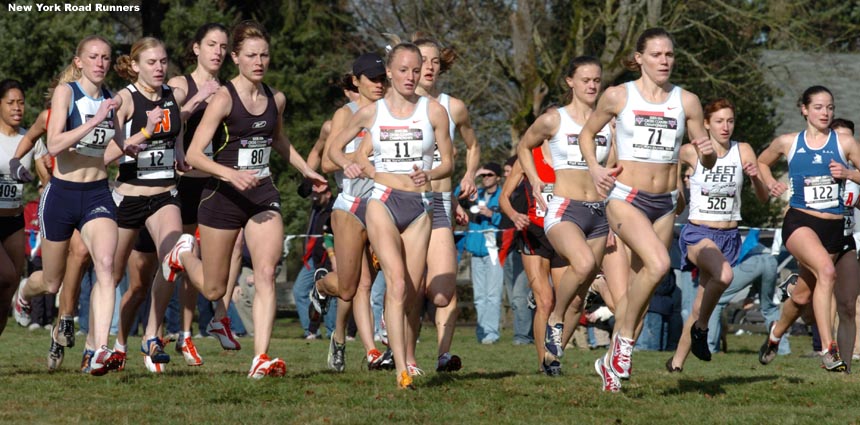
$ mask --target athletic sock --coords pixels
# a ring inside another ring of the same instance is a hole
[[[776,344],[780,342],[780,338],[777,338],[773,333],[774,328],[775,330],[775,326],[772,326],[769,333],[769,339],[771,343]]]

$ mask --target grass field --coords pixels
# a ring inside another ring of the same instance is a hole
[[[125,371],[98,378],[76,373],[81,354],[80,346],[68,350],[62,370],[49,375],[44,359],[48,343],[47,331],[27,331],[11,321],[0,341],[0,423],[18,424],[69,423],[155,424],[168,423],[200,424],[385,423],[528,423],[755,424],[835,424],[860,423],[860,387],[857,375],[829,374],[818,368],[818,361],[798,357],[809,350],[810,338],[792,338],[793,355],[781,357],[765,368],[755,360],[761,336],[729,336],[730,353],[718,354],[708,364],[691,357],[682,374],[670,375],[662,367],[669,353],[637,352],[634,356],[634,380],[626,382],[622,394],[601,393],[600,381],[592,366],[600,351],[568,350],[563,360],[565,376],[553,379],[538,374],[533,346],[512,346],[510,334],[503,335],[502,343],[487,347],[474,342],[474,328],[459,328],[454,346],[464,362],[464,370],[449,375],[435,374],[435,329],[426,326],[419,348],[419,364],[427,373],[416,379],[417,391],[397,391],[393,372],[369,372],[363,369],[361,344],[352,341],[347,348],[347,371],[341,375],[328,372],[325,367],[327,341],[306,341],[299,338],[300,329],[294,319],[278,320],[270,354],[287,359],[287,378],[256,381],[245,378],[250,363],[252,339],[243,338],[244,351],[224,353],[213,338],[196,341],[206,364],[196,369],[185,366],[181,356],[174,356],[166,374],[158,376],[147,373],[139,356],[132,354]]]

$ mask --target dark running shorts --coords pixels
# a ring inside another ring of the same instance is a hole
[[[246,191],[239,191],[228,183],[220,180],[210,179],[203,192],[198,211],[198,223],[212,228],[233,230],[243,228],[251,218],[263,212],[270,211],[280,214],[280,195],[270,176],[261,181],[259,186]]]
[[[39,207],[40,226],[43,235],[47,240],[55,242],[62,242],[70,239],[75,229],[80,231],[87,222],[99,218],[106,218],[116,221],[116,207],[109,188],[107,179],[91,182],[81,183],[67,181],[52,177],[45,189],[42,196]]]

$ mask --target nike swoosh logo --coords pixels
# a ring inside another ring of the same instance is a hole
[[[413,125],[414,123],[418,123],[422,121],[423,120],[414,120],[412,121]]]
[[[668,110],[672,110],[678,108],[676,107],[667,107]]]

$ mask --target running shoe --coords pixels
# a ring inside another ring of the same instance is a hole
[[[90,360],[89,373],[94,376],[102,376],[113,370],[117,370],[121,364],[121,358],[106,346],[103,346],[94,352]]]
[[[157,337],[153,337],[144,342],[141,347],[141,351],[144,355],[149,357],[153,363],[170,363],[170,356],[165,352],[162,340]]]
[[[127,353],[122,351],[114,350],[113,352],[116,359],[119,363],[119,364],[116,369],[116,371],[123,371],[125,366],[127,357]]]
[[[398,379],[398,389],[409,389],[414,390],[415,388],[413,384],[413,380],[411,375],[409,371],[402,371]]]
[[[21,296],[22,290],[28,279],[22,279],[19,284],[18,290],[15,296],[15,305],[13,311],[15,319],[20,326],[27,327],[31,324],[31,319],[30,315],[31,311],[31,307],[30,303],[25,301]]]
[[[152,373],[164,373],[166,370],[166,364],[162,363],[154,363],[150,356],[144,355],[144,363],[147,370]]]
[[[163,259],[162,268],[163,277],[169,282],[173,282],[177,274],[184,271],[184,267],[181,263],[181,254],[192,250],[196,241],[195,237],[190,234],[182,234],[179,238],[174,246]]]
[[[48,355],[47,362],[47,366],[49,371],[53,371],[59,369],[63,361],[64,357],[64,347],[57,343],[52,337]]]
[[[380,370],[380,363],[383,358],[383,354],[375,348],[367,352],[366,357],[367,366],[368,370]]]
[[[673,357],[669,357],[671,358],[668,358],[665,364],[665,366],[666,370],[670,373],[678,373],[682,372],[682,368],[680,367],[675,367],[673,364]]]
[[[217,337],[221,345],[223,350],[241,350],[241,346],[232,331],[230,318],[226,316],[217,321],[213,318],[206,327],[206,332]]]
[[[562,339],[563,331],[563,323],[558,323],[553,326],[546,324],[545,343],[545,348],[547,352],[559,360],[563,355]]]
[[[178,340],[176,346],[176,350],[182,354],[188,366],[199,366],[203,365],[203,361],[198,352],[195,346],[191,337],[186,337],[186,338]]]
[[[766,365],[773,361],[777,355],[779,344],[779,342],[771,342],[770,335],[774,326],[776,322],[772,322],[768,329],[765,342],[763,344],[760,349],[759,356],[759,361],[762,365]]]
[[[603,355],[594,362],[595,371],[602,377],[602,390],[609,392],[620,392],[621,388],[621,379],[617,376],[605,365]]]
[[[609,364],[603,367],[608,369],[616,376],[621,379],[629,379],[631,367],[632,367],[632,351],[633,353],[634,340],[622,337],[617,333],[610,353]]]
[[[798,279],[799,275],[796,273],[792,273],[775,288],[774,294],[772,300],[774,304],[780,304],[786,301],[790,297],[792,290]]]
[[[94,350],[89,349],[85,348],[82,355],[82,359],[80,369],[82,373],[90,373],[90,364],[91,360],[95,353]]]
[[[309,293],[309,299],[311,303],[309,306],[309,317],[312,322],[317,322],[321,320],[321,317],[327,313],[329,304],[330,297],[319,292],[316,286],[316,283],[314,283]],[[328,274],[328,270],[324,268],[318,268],[314,274],[314,282],[318,281]]]
[[[393,353],[390,348],[387,348],[385,352],[383,352],[383,357],[380,363],[381,370],[396,370],[396,365],[394,359]]]
[[[698,329],[695,324],[691,328],[690,332],[691,338],[691,352],[699,359],[703,361],[711,361],[711,353],[709,348],[707,339],[708,335],[708,329]]]
[[[847,370],[847,366],[843,361],[840,356],[836,342],[835,341],[831,343],[830,347],[827,351],[821,358],[821,367],[831,372],[843,372]]]
[[[556,358],[551,357],[548,359],[544,359],[542,364],[544,373],[548,376],[553,377],[562,376],[562,370],[560,361]],[[548,364],[547,360],[550,360]]]
[[[327,358],[328,368],[336,372],[343,372],[345,368],[345,344],[339,344],[334,341],[334,333],[332,333],[330,337],[330,343]]]
[[[252,365],[247,378],[257,379],[261,379],[266,376],[281,377],[285,375],[286,371],[286,366],[284,361],[278,358],[270,359],[267,354],[262,354],[255,357],[252,361]]]
[[[54,340],[60,345],[64,347],[73,348],[75,344],[75,326],[73,317],[69,316],[60,318],[58,326],[54,335]]]
[[[454,372],[459,371],[462,367],[462,363],[460,357],[446,352],[439,356],[437,362],[437,372]]]
[[[421,376],[424,374],[423,370],[418,367],[417,364],[413,363],[411,364],[407,364],[407,371],[409,372],[410,376]]]

